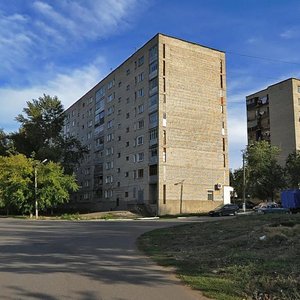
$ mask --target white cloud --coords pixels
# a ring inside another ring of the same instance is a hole
[[[291,28],[286,30],[280,34],[280,37],[286,39],[292,39],[299,38],[300,34],[299,31],[299,27],[298,29],[296,28]]]
[[[128,0],[85,0],[85,2],[61,0],[57,2],[52,2],[52,7],[50,4],[40,1],[35,1],[32,6],[41,14],[41,18],[44,23],[47,21],[48,26],[59,31],[64,32],[66,36],[66,40],[70,40],[76,36],[76,39],[86,38],[91,39],[96,39],[104,37],[113,33],[118,29],[120,31],[127,27],[130,22],[130,16],[135,12],[137,7],[146,1]]]
[[[4,128],[8,132],[17,130],[18,124],[13,119],[20,113],[22,113],[22,109],[26,106],[26,101],[31,101],[32,99],[36,99],[44,94],[48,94],[51,96],[57,96],[62,102],[65,108],[67,108],[82,96],[98,82],[104,76],[100,72],[98,67],[94,65],[90,65],[81,69],[78,69],[65,73],[58,74],[56,77],[42,85],[33,86],[26,88],[19,89],[12,87],[0,88],[0,104],[1,108],[0,113],[0,128]],[[101,62],[101,59],[97,60]]]

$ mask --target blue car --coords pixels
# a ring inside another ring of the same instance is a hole
[[[274,203],[275,204],[271,204],[264,206],[263,206],[257,209],[257,213],[266,214],[276,213],[287,214],[291,213],[289,209],[281,207],[278,205]]]

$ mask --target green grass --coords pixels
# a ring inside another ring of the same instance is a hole
[[[283,300],[300,299],[300,214],[294,215],[241,216],[233,219],[217,220],[205,223],[195,223],[152,231],[141,236],[138,240],[138,247],[160,264],[166,266],[172,266],[176,268],[178,276],[187,284],[194,288],[202,291],[204,295],[215,299],[226,300],[248,299]]]

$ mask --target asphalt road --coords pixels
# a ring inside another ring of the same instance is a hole
[[[185,220],[175,222],[159,221],[97,221],[81,222],[59,221],[34,221],[10,219],[0,219],[0,299],[37,299],[56,300],[60,299],[101,300],[169,300],[186,300],[205,299],[200,293],[184,286],[172,273],[169,269],[157,266],[153,262],[138,251],[135,245],[136,238],[142,233],[159,227],[170,226]]]

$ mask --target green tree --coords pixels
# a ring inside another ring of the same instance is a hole
[[[269,199],[273,201],[275,197],[277,191],[285,187],[285,182],[284,171],[282,167],[277,163],[277,156],[279,153],[279,149],[265,141],[260,141],[248,146],[246,152],[246,159],[248,171],[248,177],[247,184],[248,182],[249,191],[252,196],[257,197],[261,199]]]
[[[238,198],[241,199],[242,199],[243,195],[243,169],[241,168],[237,169],[236,169],[232,172],[231,170],[230,175],[230,186],[232,186],[233,187],[235,192],[236,192]],[[248,191],[245,192],[248,193]],[[247,184],[246,187],[247,189]]]
[[[44,211],[48,208],[54,208],[64,203],[68,202],[69,198],[69,192],[72,191],[73,192],[78,190],[78,186],[74,175],[68,175],[64,174],[64,171],[60,164],[51,162],[45,165],[41,164],[37,164],[36,167],[39,168],[38,172],[38,191],[37,196],[39,209]]]
[[[1,206],[9,210],[13,210],[22,213],[33,213],[35,208],[35,197],[37,197],[39,210],[45,210],[48,208],[53,208],[68,201],[69,199],[69,192],[79,190],[74,175],[65,175],[62,166],[58,163],[50,162],[45,165],[38,161],[31,158],[27,158],[23,153],[6,157],[0,156],[0,200]],[[35,168],[37,171],[37,194],[35,194]]]
[[[7,135],[3,130],[3,129],[0,128],[0,154],[1,156],[8,155],[7,153],[10,148],[10,146],[9,139]]]
[[[300,152],[299,150],[289,154],[289,155],[286,161],[285,169],[287,178],[288,186],[292,188],[299,188],[300,180]]]
[[[21,125],[19,131],[10,135],[16,150],[30,158],[34,152],[34,157],[39,160],[47,159],[56,162],[60,162],[68,173],[72,173],[74,165],[78,163],[81,158],[88,152],[86,147],[81,144],[76,138],[72,137],[65,138],[63,135],[63,129],[65,117],[63,106],[57,97],[51,97],[45,94],[41,97],[27,102],[27,106],[23,110],[23,114],[18,115],[16,119]]]
[[[23,155],[19,154],[20,155],[13,155],[5,157],[0,156],[0,198],[1,206],[6,208],[8,210],[18,211],[23,213],[27,213],[31,212],[34,195],[33,183],[32,179],[33,175],[33,169],[32,162]]]

